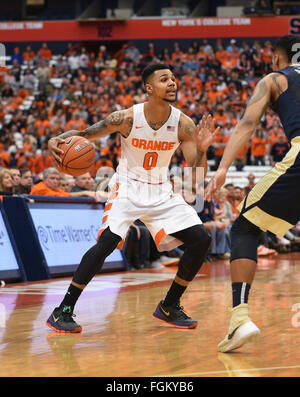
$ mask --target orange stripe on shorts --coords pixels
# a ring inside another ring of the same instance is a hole
[[[166,235],[166,233],[163,228],[159,230],[155,236],[155,243],[157,247],[158,247],[161,241]]]
[[[106,212],[110,210],[112,206],[112,203],[109,203],[105,205],[104,212]]]
[[[118,244],[116,248],[117,249],[122,250],[124,245],[125,241],[123,238]],[[98,233],[97,240],[98,241],[100,237],[106,228],[101,228]]]
[[[122,250],[125,242],[124,240],[121,240],[117,246],[117,249]]]
[[[98,233],[97,240],[98,241],[101,235],[105,229],[106,228],[101,228],[103,229],[100,229]]]

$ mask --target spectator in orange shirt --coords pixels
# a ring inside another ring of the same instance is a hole
[[[223,155],[226,144],[229,139],[229,137],[225,135],[222,128],[215,138],[215,140],[212,146],[213,146],[215,150],[214,155],[215,153],[215,165],[216,169],[218,167],[220,162]]]
[[[50,167],[43,171],[43,180],[32,187],[30,194],[33,195],[51,196],[66,197],[80,197],[84,196],[92,198],[96,201],[96,193],[91,191],[73,192],[66,192],[58,187],[60,182],[60,175],[59,171],[55,168]]]
[[[46,114],[43,112],[40,117],[40,119],[36,121],[34,126],[35,126],[38,136],[43,136],[45,133],[46,128],[50,128],[51,126],[51,125],[50,121],[46,119]]]
[[[1,153],[1,167],[5,168],[9,168],[17,166],[17,149],[16,145],[11,145],[8,149],[8,150]]]
[[[83,69],[79,68],[78,70],[78,74],[77,78],[79,79],[81,83],[85,83],[87,79],[87,74]]]
[[[264,166],[265,164],[266,146],[267,142],[264,136],[262,127],[259,127],[256,131],[251,144],[251,153],[254,158],[254,165],[260,165]]]
[[[244,198],[245,197],[245,193],[243,189],[240,187],[239,186],[235,186],[234,188],[235,190],[236,206],[237,207]],[[239,213],[240,212],[236,207],[236,211]]]
[[[246,164],[247,158],[247,153],[249,148],[249,144],[246,144],[243,149],[239,152],[235,161],[236,170],[238,171],[242,171],[245,164]]]
[[[200,93],[202,90],[202,84],[203,86],[201,79],[197,77],[197,71],[191,70],[193,69],[187,69],[186,72],[182,78],[182,82],[188,90],[189,89],[196,88]]]
[[[22,151],[19,156],[17,162],[17,167],[20,169],[24,168],[28,168],[31,171],[33,168],[36,159],[32,153],[24,151]]]
[[[222,102],[224,99],[224,95],[222,92],[222,91],[217,90],[217,85],[213,83],[207,93],[208,100],[210,101],[213,106],[217,104],[218,103],[222,103]],[[220,108],[219,116],[219,120],[224,126],[224,124],[227,120],[227,116],[224,114],[222,114],[222,110],[220,110],[225,108],[222,108],[224,107]]]
[[[97,161],[94,166],[90,171],[90,174],[92,178],[95,178],[97,175],[99,169],[102,168],[108,169],[112,172],[114,173],[114,171],[113,162],[110,160],[108,155],[100,155],[100,157]]]
[[[238,217],[240,212],[239,211],[237,208],[240,201],[238,200],[237,199],[234,185],[231,183],[229,183],[224,186],[224,187],[227,191],[227,193],[226,197],[227,201],[230,205],[233,217],[232,221],[234,218]]]
[[[277,117],[273,120],[272,127],[271,125],[268,129],[270,135],[277,135],[284,132],[283,131],[280,121],[278,117]]]
[[[85,129],[86,127],[86,123],[80,118],[80,114],[78,112],[74,112],[74,113],[71,120],[67,123],[65,129],[68,130],[78,130],[80,131]]]
[[[282,129],[276,126],[271,130],[270,131],[270,136],[269,136],[267,141],[268,145],[268,150],[269,160],[272,161],[271,156],[270,158],[270,153],[272,148],[274,144],[279,142],[280,138],[283,134]]]
[[[161,62],[164,63],[168,64],[168,65],[172,64],[172,59],[168,48],[164,48],[160,57]]]
[[[182,107],[186,104],[190,97],[190,92],[184,85],[182,88],[178,90],[177,108],[182,109]]]
[[[233,53],[227,53],[226,58],[223,59],[221,64],[222,64],[223,69],[228,70],[230,70],[236,67],[237,67],[237,63],[240,55],[238,53],[238,57],[237,58],[237,54]]]
[[[251,173],[247,176],[248,181],[248,185],[245,188],[245,195],[248,194],[255,185],[255,175]]]
[[[105,69],[103,69],[100,73],[100,78],[105,80],[106,79],[110,78],[114,78],[116,77],[116,73],[115,70],[113,70],[108,64],[107,66],[106,64]]]
[[[107,155],[109,160],[111,160],[113,164],[114,168],[116,168],[120,154],[121,147],[120,146],[120,142],[112,137],[108,137],[106,145],[108,146],[102,148],[101,151],[100,155]]]
[[[209,74],[206,79],[205,84],[204,82],[204,87],[205,91],[208,91],[212,85],[213,84],[218,84],[218,80],[211,74]]]
[[[21,98],[24,99],[28,96],[29,96],[29,91],[26,89],[25,89],[23,85],[20,85],[19,88],[17,95]]]
[[[199,50],[196,54],[195,56],[197,60],[200,64],[205,64],[207,62],[208,58],[208,54],[205,52],[204,47],[202,44],[199,48]]]
[[[262,61],[264,62],[265,66],[265,70],[267,70],[272,62],[273,52],[273,47],[270,41],[268,40],[264,43],[264,47],[262,51]]]
[[[217,47],[217,51],[215,52],[215,56],[218,62],[222,65],[225,60],[226,60],[227,56],[227,52],[221,44],[220,43]]]
[[[132,70],[129,73],[128,80],[128,84],[131,89],[135,89],[140,81],[140,77],[137,75],[136,71]]]
[[[122,107],[126,108],[132,106],[133,102],[134,91],[132,90],[127,89],[124,93],[119,96],[119,102]]]
[[[220,104],[217,108],[217,112],[214,117],[216,121],[216,124],[220,126],[225,126],[228,120],[228,117],[223,106],[221,105]]]
[[[41,58],[45,59],[50,60],[52,56],[52,52],[48,47],[47,43],[43,43],[41,48],[38,52],[38,56]]]
[[[25,63],[30,64],[32,63],[35,57],[35,53],[32,49],[30,45],[28,45],[22,55],[23,55],[23,59]]]
[[[42,154],[36,157],[34,164],[32,168],[32,171],[34,175],[38,175],[48,168],[53,167],[53,160],[49,153],[48,149],[43,148],[45,149],[42,150]]]
[[[180,58],[182,61],[185,57],[185,55],[183,51],[181,51],[180,46],[178,42],[175,42],[173,47],[174,47],[171,57],[172,57],[172,61],[173,60],[176,58]]]

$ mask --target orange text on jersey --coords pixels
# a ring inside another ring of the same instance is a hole
[[[172,150],[177,142],[161,141],[146,140],[144,139],[132,138],[131,144],[135,147],[141,149],[148,150],[163,151]]]

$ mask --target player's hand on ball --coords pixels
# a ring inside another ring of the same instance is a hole
[[[215,119],[213,119],[211,115],[206,116],[204,114],[199,125],[197,126],[196,131],[196,141],[197,147],[199,150],[206,151],[208,148],[213,142],[216,136],[219,132],[220,131],[220,127],[215,128]]]
[[[59,164],[61,163],[61,159],[60,154],[61,156],[64,152],[63,150],[59,148],[59,144],[64,143],[64,140],[58,137],[52,137],[48,142],[48,146],[49,152],[52,157],[55,161],[55,162]]]

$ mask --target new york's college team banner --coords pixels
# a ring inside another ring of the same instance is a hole
[[[300,34],[300,17],[278,16],[274,17],[251,17],[192,18],[120,20],[66,21],[0,22],[0,42],[53,41],[83,41],[106,40],[131,40],[207,38],[258,37],[277,37],[286,34]]]

